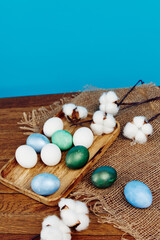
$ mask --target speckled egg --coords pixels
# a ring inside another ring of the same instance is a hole
[[[38,133],[34,133],[32,134],[27,138],[26,143],[26,144],[30,146],[38,153],[40,152],[44,145],[48,144],[49,143],[50,143],[49,139],[45,136],[42,134]]]
[[[46,196],[50,195],[54,193],[58,190],[60,186],[60,182],[59,178],[52,174],[48,173],[42,173],[37,175],[32,179],[31,186],[32,190],[36,193],[40,195]]]
[[[91,176],[91,181],[94,186],[98,188],[103,189],[109,187],[116,181],[117,177],[117,173],[115,169],[109,166],[103,166],[101,167],[100,167],[94,170],[94,171]]]
[[[135,207],[140,208],[148,208],[152,203],[152,194],[150,190],[147,185],[142,182],[138,181],[134,180],[136,181],[132,181],[128,183],[127,183],[124,189],[124,194],[126,199],[129,203]]]
[[[63,130],[58,130],[60,131],[56,131],[52,136],[51,139],[52,143],[56,144],[62,151],[65,150],[67,150],[72,147],[73,143],[73,138],[71,134],[67,131]]]
[[[66,156],[65,160],[67,167],[71,168],[72,169],[79,169],[86,165],[87,161],[88,163],[89,156],[89,152],[87,148],[83,146],[76,146],[72,148],[68,151],[68,152]]]

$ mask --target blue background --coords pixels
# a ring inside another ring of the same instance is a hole
[[[160,86],[160,0],[151,1],[144,0],[132,1],[82,0],[78,1],[54,0],[42,1],[38,0],[0,0],[0,97],[42,94],[68,92],[82,90],[84,85],[90,84],[98,87],[107,88],[114,88],[132,86],[137,80],[142,79],[146,82],[154,82]]]

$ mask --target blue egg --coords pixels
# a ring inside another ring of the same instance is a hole
[[[60,186],[60,182],[59,178],[52,174],[48,173],[42,173],[38,175],[37,175],[32,179],[31,186],[32,190],[36,193],[40,195],[46,196],[50,195],[54,193],[58,190]]]
[[[26,143],[28,145],[32,147],[32,149],[33,147],[35,151],[39,153],[43,147],[45,145],[49,143],[50,143],[49,139],[45,136],[42,134],[38,133],[34,133],[32,134],[27,138]]]
[[[147,185],[142,182],[138,181],[132,181],[128,183],[127,183],[124,189],[124,194],[126,199],[129,203],[135,207],[140,208],[148,208],[152,203],[152,194],[150,190]]]

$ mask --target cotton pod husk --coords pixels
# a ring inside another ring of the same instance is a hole
[[[64,104],[62,108],[62,110],[66,116],[71,116],[73,111],[76,107],[76,105],[71,103],[67,103],[69,104]]]

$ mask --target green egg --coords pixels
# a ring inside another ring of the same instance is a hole
[[[62,151],[65,150],[67,150],[72,147],[73,143],[73,138],[71,134],[67,131],[63,130],[59,130],[55,132],[54,132],[52,136],[51,137],[51,141],[52,143],[57,145]]]
[[[117,177],[117,173],[115,169],[109,166],[104,166],[100,167],[95,170],[94,171],[91,176],[91,181],[94,186],[98,188],[102,189],[106,188],[110,186],[116,181]]]
[[[89,152],[87,148],[83,146],[76,146],[72,148],[71,148],[68,152],[65,159],[66,164],[68,168],[75,169],[79,169],[86,165],[87,161],[88,163],[89,156]]]

